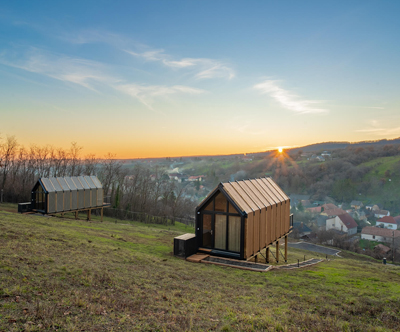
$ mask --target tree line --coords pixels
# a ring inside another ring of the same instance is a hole
[[[8,136],[0,140],[0,189],[3,193],[3,201],[16,203],[31,200],[31,190],[39,177],[57,177],[91,175],[96,175],[102,183],[105,196],[109,196],[113,208],[120,210],[131,211],[169,218],[163,220],[193,216],[195,204],[186,194],[185,187],[168,180],[163,171],[157,171],[154,178],[150,178],[150,170],[138,165],[131,169],[123,168],[124,164],[110,153],[102,158],[98,158],[92,154],[82,156],[82,147],[75,142],[71,142],[70,149],[58,148],[48,145],[44,146],[32,145],[27,148],[19,144],[15,136]]]

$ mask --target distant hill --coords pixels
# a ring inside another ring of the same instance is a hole
[[[374,141],[347,142],[326,142],[313,144],[305,146],[292,149],[288,149],[288,151],[294,153],[299,151],[308,152],[318,152],[326,150],[344,149],[350,146],[355,148],[360,147],[377,146],[381,146],[393,144],[400,144],[400,137],[395,139],[389,140],[385,139]]]

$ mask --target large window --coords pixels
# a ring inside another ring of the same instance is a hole
[[[241,217],[237,209],[233,205],[225,196],[223,193],[219,192],[210,199],[202,210],[202,237],[203,235],[202,243],[203,247],[236,252],[240,252],[241,226]]]

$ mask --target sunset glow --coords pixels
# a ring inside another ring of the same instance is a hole
[[[400,56],[400,46],[392,42],[399,38],[396,13],[400,12],[400,2],[373,2],[365,6],[361,0],[338,4],[333,2],[258,2],[253,5],[223,0],[211,4],[207,2],[185,2],[185,6],[176,1],[129,2],[95,1],[87,0],[84,7],[79,1],[59,2],[3,2],[0,6],[0,34],[2,38],[0,49],[0,138],[15,135],[19,143],[27,148],[32,144],[68,148],[73,141],[83,147],[82,154],[95,154],[100,157],[110,152],[118,158],[144,158],[253,153],[277,149],[281,155],[289,147],[298,147],[319,142],[376,140],[400,137],[400,98],[394,87],[400,85],[400,69],[396,61]],[[355,19],[350,19],[363,8]]]

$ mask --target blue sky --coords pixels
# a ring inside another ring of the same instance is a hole
[[[27,147],[31,144],[67,147],[74,140],[83,146],[85,152],[101,155],[111,152],[123,158],[254,152],[282,146],[297,146],[324,141],[353,141],[400,137],[399,86],[400,26],[398,22],[400,3],[396,1],[162,1],[64,1],[16,2],[0,3],[0,92],[1,136],[15,135],[20,143]]]

